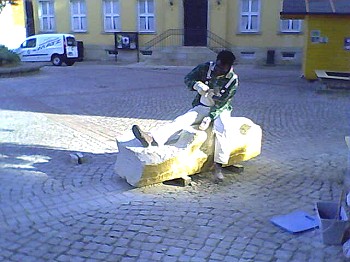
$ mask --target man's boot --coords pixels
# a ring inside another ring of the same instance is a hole
[[[132,131],[136,139],[138,139],[141,143],[143,147],[147,147],[151,145],[153,146],[157,146],[158,145],[157,143],[151,135],[141,130],[139,126],[135,125],[132,126]]]
[[[214,164],[214,169],[213,173],[216,181],[219,182],[223,181],[224,179],[223,170],[221,164],[215,163]]]

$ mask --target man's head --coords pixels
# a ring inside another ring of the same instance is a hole
[[[230,51],[226,50],[223,50],[218,53],[216,61],[216,65],[214,70],[216,71],[217,75],[221,75],[225,74],[229,71],[235,60],[235,58],[234,54]]]

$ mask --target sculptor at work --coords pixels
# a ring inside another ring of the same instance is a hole
[[[238,86],[238,78],[233,69],[233,64],[235,60],[235,55],[230,51],[224,50],[218,53],[215,63],[212,61],[197,65],[190,73],[185,76],[184,81],[189,90],[198,92],[192,103],[193,108],[178,117],[170,123],[154,128],[148,133],[141,130],[139,126],[135,125],[131,128],[135,136],[141,142],[144,147],[164,145],[172,135],[188,126],[199,124],[199,130],[206,130],[212,122],[215,136],[214,169],[214,175],[216,179],[220,181],[224,179],[222,169],[222,165],[228,163],[230,155],[227,130],[228,122],[231,116],[232,107],[231,102]]]

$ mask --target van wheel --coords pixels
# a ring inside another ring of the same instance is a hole
[[[71,66],[74,65],[75,61],[65,61],[65,63],[67,66]]]
[[[53,55],[51,59],[52,64],[55,66],[61,66],[62,64],[62,60],[60,56],[58,55]]]

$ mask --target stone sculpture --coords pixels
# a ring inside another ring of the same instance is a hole
[[[126,137],[117,139],[118,153],[115,165],[115,171],[120,177],[125,178],[128,183],[133,186],[138,187],[149,185],[179,178],[185,178],[188,176],[207,171],[212,167],[214,155],[214,134],[211,127],[204,131],[198,130],[197,126],[192,126],[173,137],[163,146],[152,146],[145,148],[133,137]],[[248,118],[242,117],[232,117],[229,130],[231,130],[229,134],[232,138],[228,146],[232,149],[229,162],[227,166],[233,165],[248,160],[257,156],[261,153],[262,129]]]

